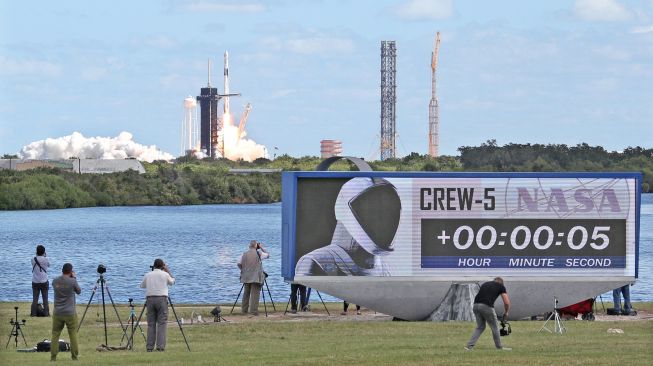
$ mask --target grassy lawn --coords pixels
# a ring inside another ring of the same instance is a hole
[[[168,337],[166,353],[146,353],[143,338],[139,333],[135,334],[135,351],[98,352],[94,349],[104,341],[101,311],[97,306],[91,306],[80,332],[80,362],[76,364],[126,365],[143,364],[170,365],[305,365],[309,364],[342,365],[430,365],[434,364],[481,365],[649,365],[653,356],[653,321],[566,321],[567,333],[563,335],[538,332],[543,323],[539,321],[511,321],[513,334],[503,338],[504,345],[514,348],[511,352],[494,350],[489,330],[484,333],[474,351],[468,352],[463,349],[474,328],[473,323],[460,323],[394,322],[379,318],[368,312],[363,317],[356,317],[351,308],[349,317],[336,316],[308,319],[281,315],[283,309],[269,318],[263,316],[253,319],[238,315],[228,315],[230,307],[222,306],[229,323],[211,323],[183,326],[192,351],[188,353],[178,328],[175,323],[168,324]],[[8,349],[0,349],[0,365],[42,365],[49,361],[49,353],[16,353],[12,339]],[[26,318],[27,325],[24,330],[29,346],[50,336],[51,318]],[[11,327],[8,322],[14,315],[14,306],[19,306],[19,319],[29,312],[29,303],[0,303],[0,337],[5,346]],[[111,306],[107,310],[109,323],[109,344],[118,347],[122,334]],[[207,306],[176,306],[178,316],[188,319],[193,311],[201,313],[208,320],[212,319]],[[59,353],[58,363],[71,364],[70,353]],[[653,311],[653,303],[634,304],[636,309]],[[127,306],[119,305],[119,312],[123,322],[130,312]],[[624,334],[611,334],[606,332],[609,327],[623,329]],[[340,304],[328,304],[333,315],[340,311]],[[321,314],[319,304],[312,304],[315,313]],[[77,310],[80,317],[85,306],[78,306]],[[69,340],[65,329],[61,337]],[[278,309],[286,304],[276,304]]]

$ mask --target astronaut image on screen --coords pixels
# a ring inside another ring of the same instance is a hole
[[[308,253],[300,258],[296,266],[295,276],[390,276],[392,272],[383,258],[394,251],[393,241],[398,228],[401,211],[401,201],[394,185],[382,178],[356,177],[346,182],[340,190],[336,200],[334,209],[336,224],[330,244]]]

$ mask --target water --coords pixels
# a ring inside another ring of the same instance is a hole
[[[281,204],[263,205],[215,205],[168,207],[124,207],[0,212],[0,270],[0,301],[31,301],[31,269],[30,260],[38,243],[45,244],[52,266],[50,277],[59,272],[63,262],[73,262],[83,292],[77,301],[86,302],[97,279],[96,266],[102,262],[107,268],[106,279],[113,297],[117,303],[126,303],[128,298],[143,299],[143,291],[139,287],[140,281],[156,257],[165,258],[178,282],[169,293],[175,303],[221,303],[234,301],[240,289],[239,274],[236,262],[252,238],[264,243],[272,255],[263,265],[269,274],[268,283],[274,299],[284,308],[290,288],[281,278],[281,250],[280,246]],[[653,301],[653,195],[643,195],[641,218],[639,280],[631,290],[633,301]],[[336,300],[325,295],[325,300]]]

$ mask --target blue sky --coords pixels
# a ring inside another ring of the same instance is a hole
[[[442,154],[456,154],[458,146],[477,145],[491,138],[503,143],[588,143],[616,151],[628,146],[653,147],[653,1],[598,0],[556,1],[449,1],[445,0],[369,1],[223,1],[193,0],[189,1],[33,2],[0,2],[0,153],[14,153],[32,141],[80,132],[86,136],[116,136],[122,131],[132,132],[136,141],[178,155],[183,98],[206,84],[206,59],[214,59],[214,77],[221,77],[223,51],[229,50],[231,89],[244,95],[231,101],[232,111],[238,116],[247,102],[253,103],[248,123],[248,136],[271,149],[297,156],[318,155],[320,139],[341,139],[346,154],[378,159],[380,124],[380,41],[397,41],[397,109],[398,155],[427,152],[428,106],[430,95],[430,55],[436,30],[442,33],[438,78]]]

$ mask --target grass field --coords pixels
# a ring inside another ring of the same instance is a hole
[[[269,318],[262,316],[253,319],[238,315],[227,315],[230,307],[222,306],[229,323],[185,324],[184,330],[189,341],[192,352],[187,351],[178,327],[174,323],[168,324],[168,339],[166,352],[145,353],[143,337],[139,333],[135,335],[135,351],[98,352],[94,349],[104,341],[101,309],[92,305],[80,332],[80,361],[73,364],[122,365],[332,365],[454,365],[651,365],[653,358],[653,320],[622,321],[566,321],[567,334],[537,333],[543,323],[539,321],[512,321],[512,335],[503,338],[505,346],[513,347],[513,351],[498,351],[494,349],[489,330],[484,333],[475,349],[469,352],[462,349],[474,327],[472,323],[393,322],[369,312],[362,316],[349,315],[345,317],[339,316],[340,304],[329,304],[333,316],[322,315],[317,304],[312,305],[316,318],[282,316],[283,309]],[[42,365],[49,362],[49,353],[17,353],[12,340],[9,347],[0,349],[0,365]],[[51,318],[26,318],[27,322],[24,332],[30,347],[40,340],[50,338]],[[29,303],[0,303],[0,335],[5,346],[11,329],[9,320],[14,317],[14,306],[19,306],[19,319],[29,312]],[[109,340],[110,346],[118,346],[122,335],[112,308],[108,306]],[[189,319],[193,311],[201,313],[208,320],[212,319],[206,306],[176,306],[178,316]],[[57,363],[72,364],[69,352],[59,354]],[[649,312],[653,311],[653,303],[638,303],[635,308]],[[121,305],[117,308],[123,321],[129,314],[128,307]],[[623,329],[623,334],[607,334],[609,328]],[[77,310],[80,317],[85,306],[78,306]],[[65,329],[61,337],[68,340]]]

